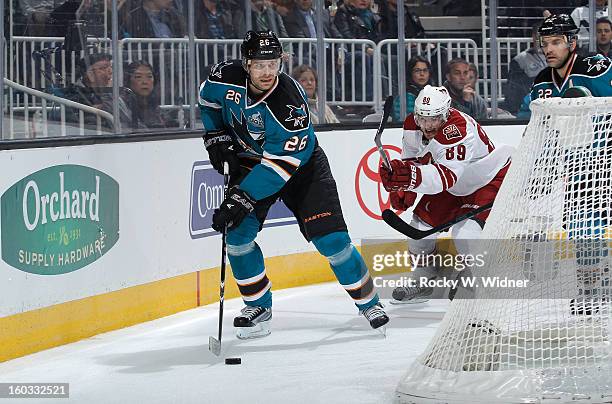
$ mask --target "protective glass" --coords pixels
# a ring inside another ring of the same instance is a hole
[[[563,49],[568,48],[570,44],[566,36],[561,35],[559,36],[547,36],[539,38],[539,44],[543,51],[548,48],[555,49]]]
[[[276,59],[274,60],[255,60],[251,61],[250,65],[250,69],[254,72],[261,74],[268,72],[275,74],[279,72],[281,64],[281,59]]]
[[[436,127],[440,125],[444,122],[444,117],[441,115],[431,116],[427,116],[415,115],[415,121],[418,126],[422,128],[431,128]]]

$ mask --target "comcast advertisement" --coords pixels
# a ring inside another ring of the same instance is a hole
[[[1,197],[1,252],[3,261],[13,267],[26,272],[41,275],[54,275],[68,273],[82,268],[97,260],[114,246],[119,237],[119,185],[114,179],[102,172],[89,167],[77,165],[58,165],[38,171],[22,179],[10,187]]]

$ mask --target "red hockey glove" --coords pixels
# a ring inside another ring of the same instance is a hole
[[[421,182],[421,170],[413,161],[408,161],[396,160],[391,161],[392,172],[381,164],[379,171],[384,188],[389,192],[394,191],[410,191],[416,188]]]
[[[390,193],[390,199],[391,205],[394,209],[398,210],[405,211],[413,205],[416,199],[417,195],[415,192],[409,191],[397,191]]]

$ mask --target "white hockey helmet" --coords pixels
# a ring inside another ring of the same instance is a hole
[[[448,118],[449,111],[451,104],[451,98],[446,88],[444,87],[438,87],[427,85],[419,93],[415,101],[414,113],[417,115],[427,117],[441,116],[445,119]]]

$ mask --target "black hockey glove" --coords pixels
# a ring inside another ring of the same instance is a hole
[[[210,162],[215,170],[221,174],[223,174],[223,164],[226,160],[229,164],[230,174],[234,175],[240,172],[240,162],[234,149],[234,145],[231,135],[221,129],[220,131],[212,131],[208,132],[203,136],[204,144],[208,152]]]
[[[226,225],[230,229],[237,227],[249,213],[253,212],[256,201],[247,193],[235,186],[228,190],[228,195],[221,204],[219,208],[214,211],[212,222],[212,228],[220,233]]]

